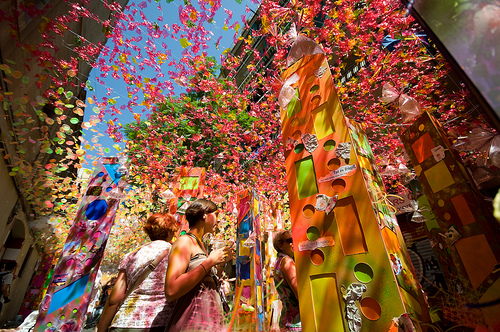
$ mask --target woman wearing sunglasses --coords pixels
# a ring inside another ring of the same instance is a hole
[[[171,332],[186,331],[206,331],[217,332],[225,330],[221,299],[218,294],[216,280],[211,269],[216,266],[221,267],[234,257],[234,253],[230,245],[214,250],[208,255],[202,240],[203,236],[214,231],[217,221],[217,206],[211,201],[203,199],[196,199],[186,210],[185,215],[190,227],[189,231],[175,242],[171,250],[165,282],[165,294],[168,301],[176,301],[170,320],[165,331]]]
[[[296,272],[294,260],[294,254],[292,234],[287,230],[281,230],[276,233],[273,240],[273,245],[278,254],[274,271],[274,280],[278,293],[280,299],[282,303],[282,309],[279,323],[280,327],[280,331],[302,331],[301,326],[297,288]]]

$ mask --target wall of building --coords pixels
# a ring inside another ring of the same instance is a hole
[[[55,125],[49,126],[35,114],[35,109],[47,111],[43,109],[44,105],[30,105],[50,87],[51,81],[50,76],[56,76],[49,63],[42,60],[25,49],[47,51],[40,45],[45,41],[42,33],[48,33],[54,37],[53,42],[57,50],[47,50],[58,59],[68,60],[79,55],[73,49],[77,46],[104,44],[107,39],[103,31],[102,22],[112,19],[110,12],[101,1],[92,0],[83,6],[91,13],[99,17],[99,21],[81,17],[79,21],[69,20],[69,28],[61,35],[56,35],[47,28],[54,18],[65,16],[70,9],[68,3],[62,0],[35,1],[37,8],[47,10],[42,14],[35,14],[31,17],[18,8],[21,2],[14,0],[0,1],[0,13],[5,17],[19,9],[20,13],[16,20],[9,22],[8,18],[0,20],[0,64],[8,65],[10,72],[0,69],[0,92],[5,101],[12,97],[10,105],[0,101],[0,212],[0,259],[7,251],[5,244],[14,226],[18,235],[23,233],[23,241],[15,240],[16,244],[23,243],[15,251],[15,259],[18,263],[18,271],[23,266],[21,276],[13,281],[11,288],[12,301],[4,306],[0,316],[0,328],[7,321],[14,320],[19,311],[31,279],[39,260],[39,252],[51,248],[44,248],[35,242],[30,233],[28,223],[41,218],[24,191],[35,185],[23,175],[9,176],[15,163],[21,160],[30,172],[34,173],[52,159],[60,160],[63,156],[45,153],[42,144],[45,135],[49,139],[55,137],[63,124],[69,125],[73,136],[77,139],[83,117],[73,113],[58,124],[56,114],[48,115],[56,120]],[[74,104],[75,98],[85,100],[86,92],[84,85],[92,68],[91,64],[96,58],[78,59],[78,74],[72,78],[70,83],[63,87],[65,91],[72,91],[75,97],[69,102]],[[19,116],[19,112],[32,115],[33,122],[23,124],[21,128],[29,130],[29,137],[37,143],[33,143],[14,133],[14,123],[26,115]],[[22,80],[11,75],[15,71],[19,71],[26,79]],[[67,175],[76,178],[76,168],[70,168]],[[76,125],[69,122],[70,117],[78,117],[80,122]],[[125,6],[128,0],[119,0],[119,5]],[[18,102],[19,98],[26,98],[27,102],[23,104]],[[41,131],[38,127],[47,126],[49,130]],[[12,34],[17,35],[17,40],[12,38]],[[20,149],[24,150],[22,154],[18,154]]]

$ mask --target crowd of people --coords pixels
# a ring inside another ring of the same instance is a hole
[[[185,214],[190,229],[171,243],[179,227],[174,215],[166,213],[154,214],[148,218],[143,228],[151,241],[125,256],[118,267],[118,276],[106,284],[97,300],[93,312],[88,314],[85,331],[106,332],[191,332],[208,331],[217,332],[226,331],[226,315],[229,309],[221,291],[220,278],[227,263],[236,257],[231,243],[224,246],[208,251],[203,241],[204,236],[213,232],[216,228],[218,215],[216,203],[205,199],[197,199],[186,209]],[[278,293],[283,306],[280,318],[280,331],[301,331],[295,266],[293,258],[293,243],[290,231],[279,231],[275,236],[273,244],[278,254],[274,270],[274,278]],[[2,287],[0,306],[8,297],[8,287]],[[16,268],[9,265],[2,268],[8,272],[1,275],[7,283],[9,269]],[[33,324],[23,324],[22,328],[32,328],[35,319],[31,319]]]

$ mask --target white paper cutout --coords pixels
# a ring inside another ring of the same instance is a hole
[[[339,143],[335,151],[337,157],[344,159],[349,159],[351,150],[351,142],[342,142],[344,143]]]
[[[335,242],[332,236],[327,236],[329,237],[318,238],[317,240],[313,241],[308,240],[300,242],[298,246],[300,252],[301,251],[310,251],[323,247],[327,247],[335,245]]]
[[[431,149],[431,151],[433,155],[437,163],[445,158],[445,151],[446,151],[443,146],[439,145]]]
[[[312,154],[315,151],[319,144],[316,136],[308,133],[302,135],[301,138],[305,148],[308,152]]]

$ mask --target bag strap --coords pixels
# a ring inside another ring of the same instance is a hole
[[[170,247],[166,249],[161,253],[155,259],[149,263],[140,275],[136,280],[129,288],[125,296],[124,300],[134,291],[138,288],[138,287],[147,277],[158,265],[168,254],[170,250]]]

